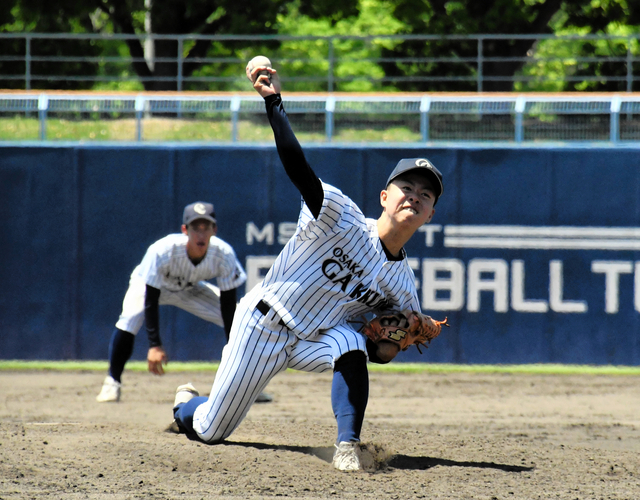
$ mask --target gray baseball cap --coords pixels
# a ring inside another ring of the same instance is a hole
[[[403,174],[412,170],[418,170],[429,178],[434,189],[436,198],[436,203],[443,191],[443,178],[441,172],[428,160],[424,158],[412,158],[410,159],[401,159],[393,170],[388,179],[386,185],[387,187],[394,179]]]
[[[183,213],[183,224],[187,225],[198,219],[204,219],[210,221],[215,224],[216,222],[215,213],[213,204],[205,202],[196,202],[186,206]]]

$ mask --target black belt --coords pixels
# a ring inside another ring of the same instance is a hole
[[[271,306],[262,300],[261,300],[256,304],[256,309],[264,316],[266,316],[269,312],[271,308]],[[281,318],[278,324],[282,326],[287,326]]]

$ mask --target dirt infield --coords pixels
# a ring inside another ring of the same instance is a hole
[[[246,419],[226,444],[209,446],[163,431],[170,422],[174,387],[189,380],[206,395],[213,379],[212,373],[169,373],[161,378],[142,373],[125,372],[123,399],[119,404],[99,404],[94,401],[104,375],[96,372],[0,372],[0,499],[252,499],[278,497],[293,499],[538,499],[640,499],[640,378],[631,376],[514,375],[502,374],[371,374],[371,394],[362,438],[380,449],[381,468],[373,473],[341,473],[330,468],[335,426],[330,404],[330,376],[288,372],[275,378],[267,390],[275,396],[274,403],[254,405]]]

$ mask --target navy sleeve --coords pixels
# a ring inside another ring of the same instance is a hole
[[[265,101],[268,116],[273,132],[279,156],[287,174],[300,193],[311,212],[316,220],[320,212],[324,198],[324,191],[320,180],[307,162],[302,149],[290,126],[282,101],[281,94],[266,96]]]
[[[156,347],[162,345],[159,332],[159,304],[160,290],[146,284],[145,301],[144,311],[146,328],[149,342],[149,347]]]

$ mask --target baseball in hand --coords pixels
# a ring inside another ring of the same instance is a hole
[[[267,57],[259,55],[249,61],[248,65],[251,71],[254,67],[263,66],[271,68],[272,66],[270,61]]]
[[[254,68],[259,67],[265,67],[272,68],[271,62],[267,57],[259,55],[250,60],[247,66],[247,75],[249,76]],[[262,75],[271,76],[267,71],[261,71],[256,77],[256,78]]]

